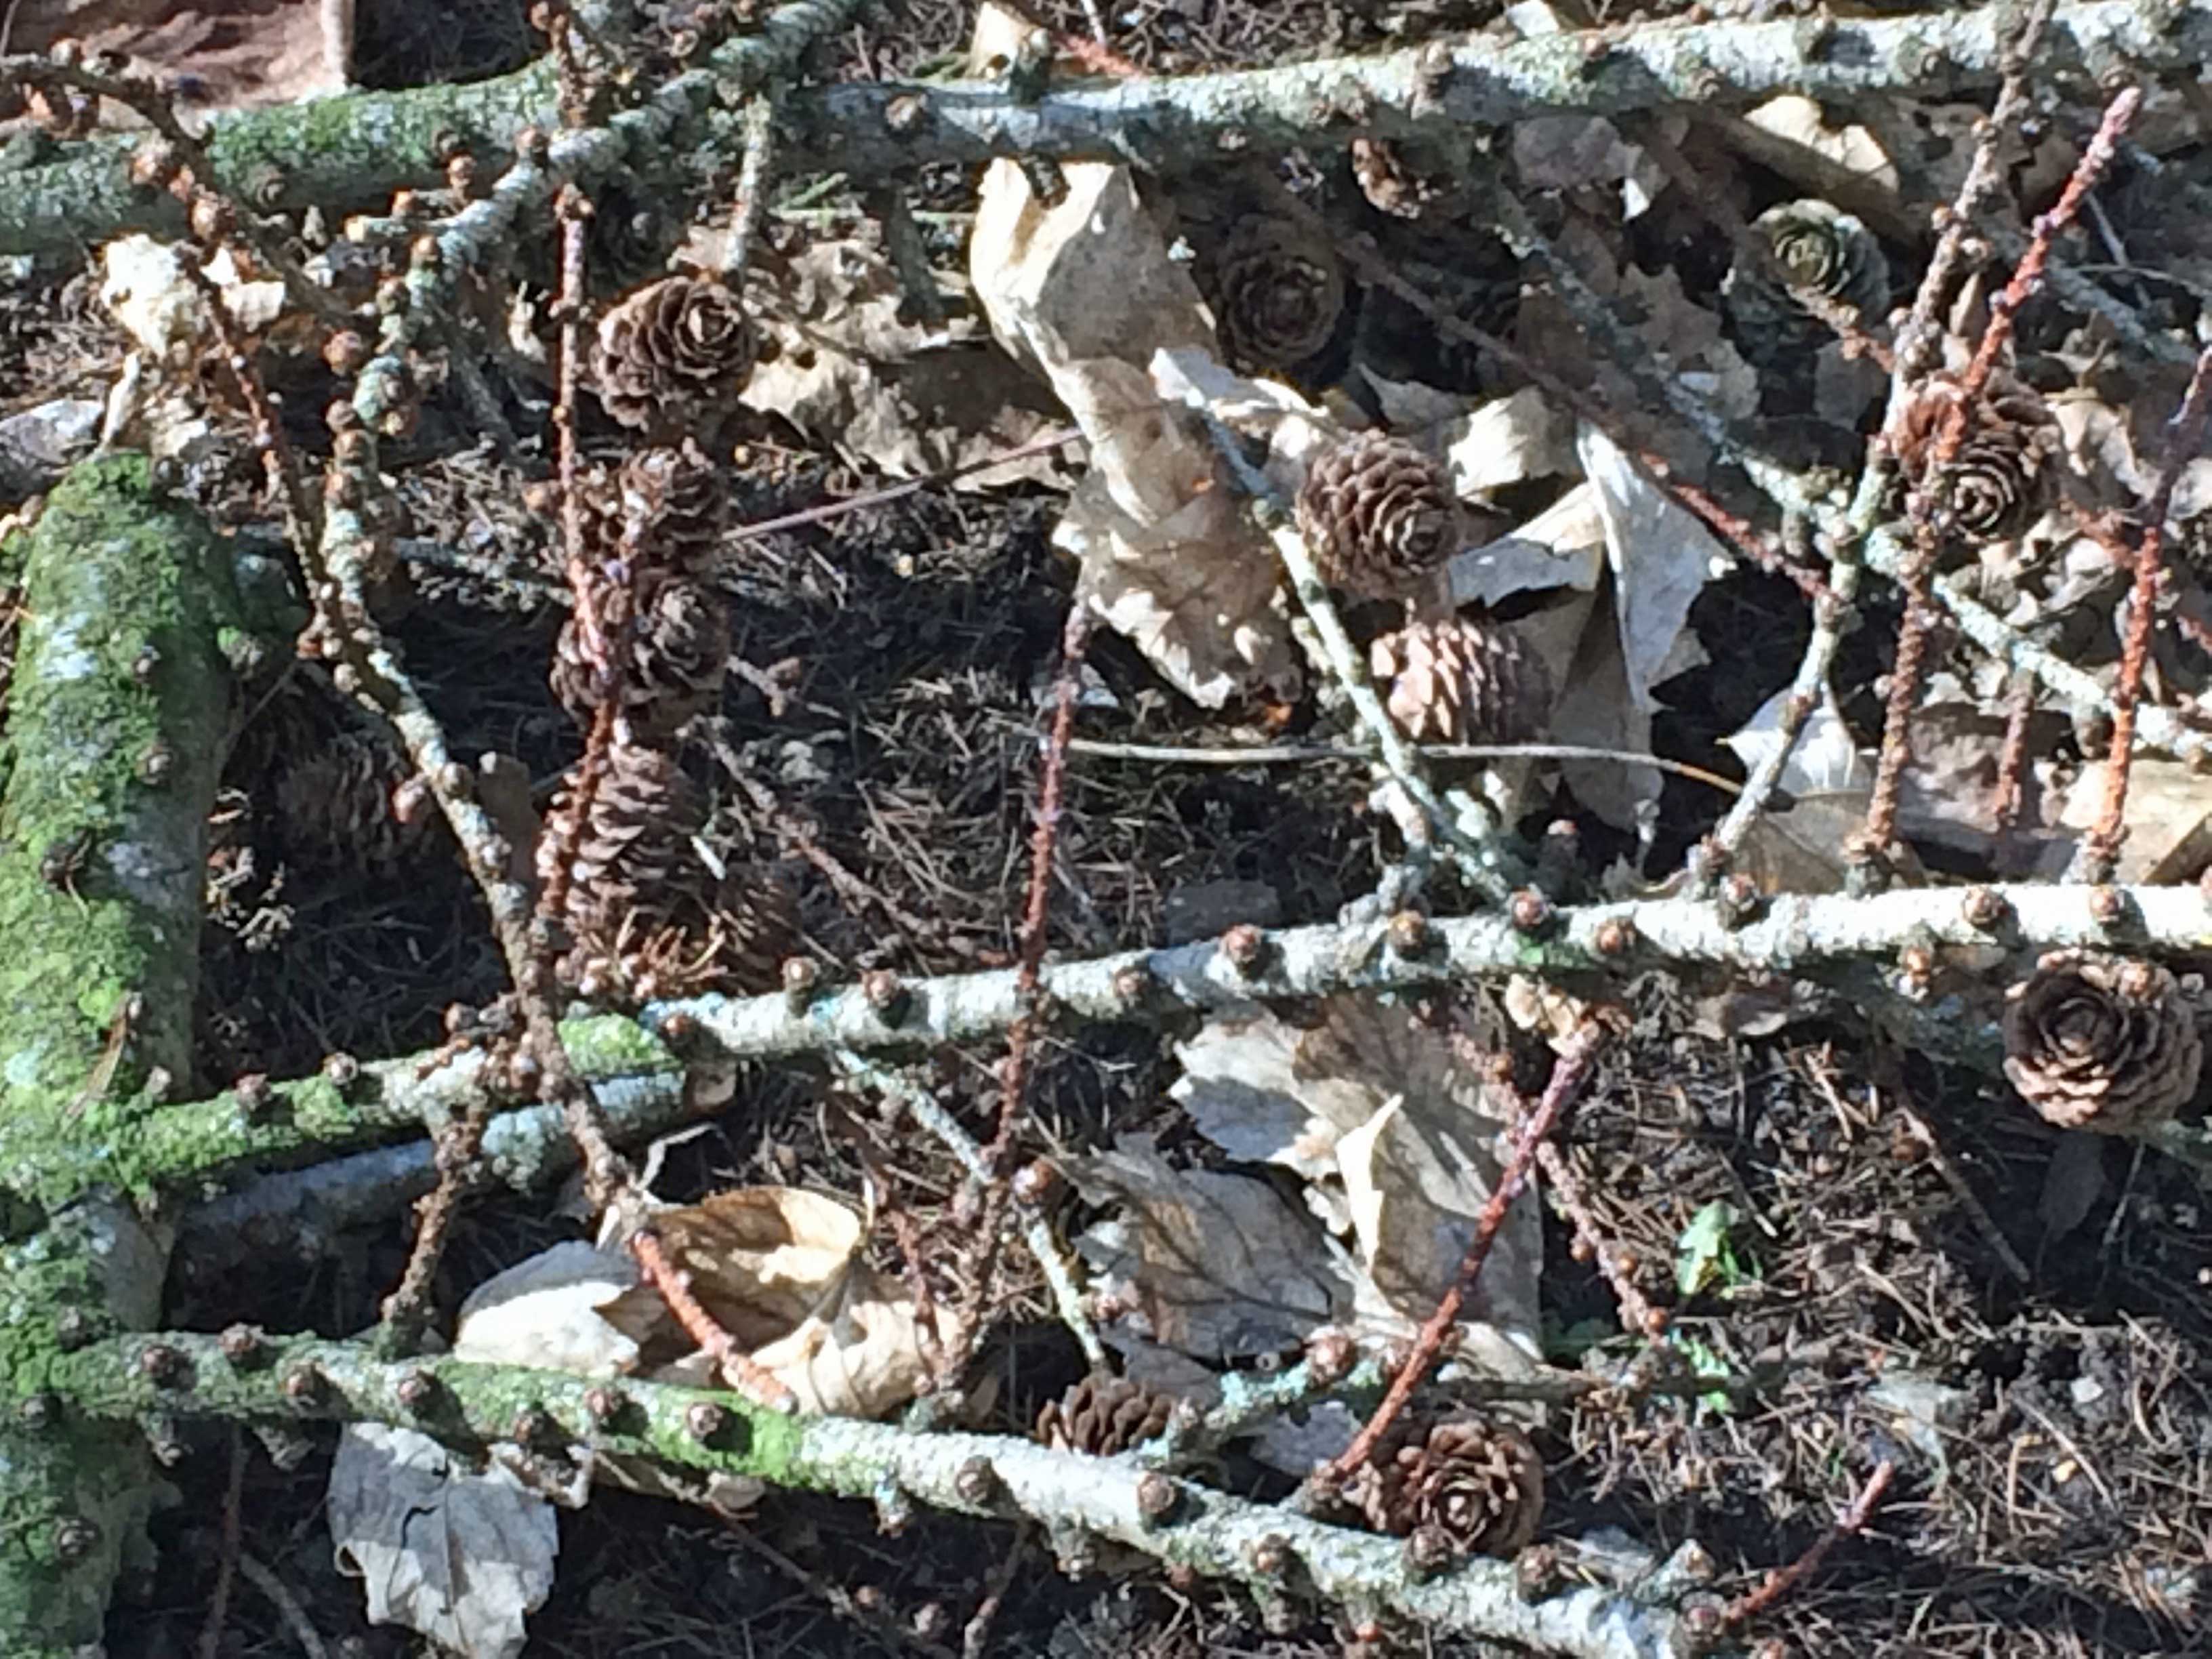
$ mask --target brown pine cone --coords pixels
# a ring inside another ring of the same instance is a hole
[[[605,636],[622,714],[633,736],[650,744],[672,736],[693,718],[717,705],[731,645],[727,607],[715,590],[680,574],[649,569],[623,586],[604,581],[594,583],[599,624]],[[590,726],[603,690],[587,658],[580,622],[572,614],[558,635],[550,680],[562,706],[580,725]]]
[[[1212,286],[1223,347],[1236,367],[1255,371],[1291,369],[1316,356],[1331,343],[1346,304],[1346,283],[1335,252],[1283,220],[1255,216],[1242,221],[1230,232],[1213,264]]]
[[[576,809],[575,789],[564,787],[552,804],[539,844],[539,880],[549,882],[556,872],[550,865],[562,842],[572,840],[568,919],[578,929],[605,933],[632,911],[642,909],[657,921],[664,918],[698,879],[698,861],[690,840],[705,825],[705,803],[697,787],[668,754],[643,745],[617,742],[609,750],[605,769],[579,827],[571,832]]]
[[[276,811],[285,850],[289,857],[306,868],[353,868],[386,874],[421,851],[442,817],[428,799],[410,807],[398,797],[414,773],[393,744],[359,732],[343,732],[283,772],[276,790]]]
[[[595,367],[598,393],[610,416],[624,426],[678,433],[732,402],[749,375],[757,354],[753,331],[735,295],[719,283],[672,276],[636,290],[611,308],[599,322]]]
[[[2002,370],[1992,375],[1980,398],[1968,410],[1964,434],[1949,465],[1937,471],[1934,461],[1948,418],[1966,398],[1960,378],[1947,373],[1933,374],[1915,390],[1899,430],[1895,451],[1905,477],[1917,492],[1944,489],[1948,499],[1939,496],[1952,529],[1977,543],[2018,535],[2039,517],[2051,497],[2063,440],[2056,422],[2039,393]]]
[[[796,895],[775,871],[764,866],[749,864],[732,868],[708,904],[684,898],[668,921],[655,926],[643,911],[633,910],[627,917],[599,919],[579,931],[578,961],[599,963],[600,978],[641,1001],[707,994],[755,994],[779,988],[783,961],[797,953],[801,939]]]
[[[2203,1060],[2203,1045],[2191,1010],[2170,971],[2146,960],[2070,949],[2044,955],[2030,978],[2010,988],[2004,1014],[2005,1073],[2022,1097],[2046,1121],[2061,1127],[2118,1133],[2164,1121],[2194,1097]]]
[[[1881,319],[1889,304],[1890,278],[1887,259],[1875,236],[1859,220],[1819,199],[1784,202],[1760,215],[1751,228],[1789,279],[1788,287],[1774,280],[1762,265],[1740,254],[1723,283],[1723,295],[1740,345],[1750,359],[1762,364],[1819,349],[1835,331],[1800,297],[1806,294],[1839,303],[1863,324]]]
[[[1466,1553],[1510,1557],[1534,1539],[1543,1508],[1543,1471],[1540,1460],[1525,1435],[1515,1427],[1466,1418],[1437,1422],[1425,1431],[1411,1429],[1391,1437],[1343,1489],[1339,1500],[1360,1510],[1373,1529],[1402,1537],[1421,1528],[1437,1528]]]
[[[1456,617],[1439,622],[1418,622],[1376,640],[1370,647],[1370,667],[1395,723],[1413,741],[1464,744],[1507,744],[1533,741],[1542,735],[1548,724],[1553,692],[1547,667],[1508,625],[1467,617]]]
[[[696,442],[686,437],[679,447],[658,447],[638,451],[624,460],[617,482],[624,556],[635,562],[656,563],[704,575],[711,573],[725,523],[726,492],[721,471]]]
[[[1315,458],[1295,502],[1297,527],[1324,582],[1363,598],[1398,596],[1441,568],[1459,548],[1462,529],[1459,501],[1444,465],[1406,441],[1372,430],[1358,433]]]
[[[1054,1449],[1074,1451],[1097,1456],[1113,1456],[1152,1439],[1167,1431],[1175,1404],[1173,1398],[1126,1378],[1095,1373],[1071,1387],[1060,1401],[1049,1402],[1040,1411],[1033,1437]]]

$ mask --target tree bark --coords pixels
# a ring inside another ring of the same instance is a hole
[[[28,1356],[155,1321],[167,1253],[167,1229],[110,1188],[52,1202],[44,1186],[53,1148],[104,1141],[152,1112],[172,1087],[189,1086],[207,818],[216,789],[229,712],[226,644],[243,638],[231,567],[221,544],[198,517],[156,496],[143,456],[115,456],[80,465],[58,486],[22,551],[24,622],[9,701],[0,811],[0,1297],[13,1350]],[[0,1651],[17,1659],[76,1654],[100,1642],[116,1569],[142,1528],[149,1493],[145,1449],[134,1429],[33,1407],[0,1418]]]

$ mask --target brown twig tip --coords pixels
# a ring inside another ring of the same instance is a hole
[[[1895,1465],[1887,1457],[1879,1462],[1865,1484],[1828,1533],[1790,1565],[1771,1572],[1760,1585],[1729,1605],[1721,1614],[1721,1628],[1734,1629],[1765,1613],[1814,1571],[1839,1542],[1865,1528],[1894,1477]]]

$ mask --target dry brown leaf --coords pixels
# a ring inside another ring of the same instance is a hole
[[[1216,354],[1212,325],[1185,269],[1171,258],[1127,170],[1090,162],[1066,166],[1066,196],[1049,208],[1036,201],[1018,167],[1001,161],[986,175],[970,247],[971,281],[995,332],[1012,354],[1042,372],[1091,445],[1091,469],[1071,498],[1054,539],[1079,559],[1083,601],[1136,645],[1167,679],[1204,707],[1222,707],[1231,696],[1259,691],[1287,701],[1298,685],[1297,662],[1278,597],[1282,581],[1273,550],[1242,512],[1197,416],[1164,406],[1149,369],[1158,351],[1182,346]]]
[[[414,1430],[364,1423],[349,1426],[341,1438],[327,1492],[328,1522],[340,1571],[362,1579],[371,1624],[404,1624],[465,1659],[514,1659],[526,1645],[525,1615],[542,1605],[553,1586],[559,1526],[551,1504],[499,1461],[473,1470],[461,1455]]]
[[[629,1372],[637,1364],[641,1346],[656,1322],[665,1324],[665,1312],[634,1296],[639,1274],[626,1256],[578,1241],[565,1241],[487,1280],[474,1290],[461,1306],[454,1336],[454,1355],[483,1363],[533,1366],[599,1379]]]
[[[976,465],[1066,424],[1047,394],[964,316],[937,331],[901,318],[907,295],[896,270],[878,249],[854,239],[816,240],[782,269],[757,270],[750,314],[776,349],[755,368],[740,398],[748,407],[781,415],[811,441],[834,448],[848,463],[899,477],[920,477]],[[1060,484],[1067,478],[1059,455],[1047,453],[961,474],[955,487],[980,489],[1026,481]]]
[[[1297,1346],[1312,1330],[1350,1314],[1353,1300],[1352,1271],[1312,1220],[1298,1213],[1265,1182],[1242,1176],[1176,1169],[1167,1163],[1147,1137],[1127,1137],[1112,1151],[1071,1162],[1069,1176],[1087,1201],[1116,1209],[1076,1240],[1078,1251],[1097,1270],[1101,1293],[1127,1309],[1141,1335],[1210,1362],[1276,1353]]]
[[[6,48],[10,52],[44,52],[58,40],[75,40],[91,51],[121,52],[138,68],[160,70],[179,78],[183,101],[203,111],[244,109],[284,104],[345,89],[350,60],[354,9],[351,0],[19,0],[9,9]]]
[[[1352,1240],[1359,1271],[1358,1332],[1379,1337],[1420,1322],[1449,1285],[1500,1171],[1492,1143],[1500,1126],[1479,1079],[1457,1060],[1447,1042],[1400,1007],[1366,998],[1339,997],[1323,1004],[1317,1025],[1302,1031],[1264,1011],[1215,1019],[1177,1052],[1186,1073],[1172,1091],[1201,1131],[1236,1158],[1289,1168],[1308,1181],[1308,1206]],[[1468,1310],[1466,1340],[1494,1366],[1512,1366],[1535,1356],[1540,1233],[1533,1194],[1513,1208]]]
[[[917,1309],[902,1285],[876,1273],[861,1256],[867,1231],[863,1215],[840,1200],[790,1187],[756,1187],[724,1191],[693,1205],[657,1210],[650,1219],[673,1266],[687,1275],[691,1293],[739,1348],[793,1391],[803,1409],[823,1414],[873,1417],[908,1401],[927,1375]],[[654,1374],[670,1379],[704,1380],[712,1371],[697,1354]],[[643,1286],[610,1310],[617,1322],[635,1316],[635,1297],[658,1297]],[[941,1314],[937,1334],[948,1341],[954,1333]]]

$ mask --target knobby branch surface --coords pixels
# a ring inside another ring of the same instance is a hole
[[[1125,161],[1165,171],[1208,167],[1230,145],[1270,149],[1367,134],[1398,137],[1565,112],[1620,114],[1679,104],[1742,107],[1784,92],[1846,100],[1877,93],[1943,100],[1991,86],[2000,78],[2011,6],[1989,5],[1942,15],[1628,26],[1500,44],[1486,41],[1236,73],[1085,81],[1026,102],[1000,82],[889,82],[809,88],[783,100],[781,161],[786,173],[842,172],[854,180],[1001,155]],[[206,141],[218,183],[266,210],[377,204],[396,188],[435,185],[453,148],[502,154],[525,127],[561,125],[555,68],[548,62],[474,85],[325,99],[307,106],[217,118]],[[126,174],[129,140],[100,137],[52,164],[21,170],[0,193],[0,252],[68,252],[131,228],[177,228],[176,204],[132,189]],[[797,0],[669,85],[656,100],[687,149],[703,141],[732,164],[744,153],[745,96],[786,73],[805,43],[853,21],[860,0]],[[2057,8],[2041,64],[2053,82],[2093,81],[2114,72],[2189,69],[2212,58],[2212,9],[2163,0],[2094,0]]]
[[[221,641],[247,639],[227,551],[201,519],[155,494],[144,457],[119,454],[80,466],[56,489],[21,555],[27,610],[9,700],[0,866],[0,930],[9,946],[0,988],[0,1207],[6,1223],[0,1266],[10,1360],[27,1364],[71,1339],[155,1321],[169,1237],[131,1204],[91,1188],[57,1202],[43,1180],[59,1152],[108,1142],[159,1116],[166,1094],[191,1072],[206,833],[228,724],[230,668]],[[152,1500],[144,1443],[132,1425],[76,1420],[40,1428],[10,1409],[0,1429],[0,1633],[11,1659],[77,1654],[98,1646],[114,1575]]]
[[[1044,965],[1038,986],[1058,1027],[1158,1020],[1176,1009],[1220,1010],[1255,1000],[1473,983],[1520,974],[1592,985],[1657,969],[1711,968],[1788,975],[1842,985],[1941,1055],[1992,1068],[2000,1047],[1994,1024],[1973,998],[1981,979],[1939,975],[1932,990],[1915,984],[1897,961],[1907,946],[2005,946],[2024,957],[2068,945],[2176,954],[2212,945],[2212,902],[2199,887],[2014,885],[1899,891],[1861,900],[1839,895],[1771,898],[1751,914],[1721,900],[1667,899],[1562,908],[1528,932],[1501,913],[1429,919],[1414,952],[1397,948],[1388,918],[1240,933],[1233,951],[1221,939]],[[905,981],[900,1002],[888,1012],[858,984],[749,998],[702,997],[564,1023],[563,1042],[582,1077],[656,1092],[672,1074],[709,1062],[833,1053],[878,1054],[1002,1037],[1025,1006],[1014,969]],[[37,1193],[56,1204],[103,1184],[143,1194],[188,1188],[231,1169],[386,1138],[448,1112],[486,1087],[480,1054],[463,1054],[418,1079],[419,1058],[365,1065],[346,1090],[322,1076],[281,1085],[260,1081],[122,1124],[102,1146],[76,1150],[38,1174]],[[2174,1123],[2156,1131],[2154,1143],[2180,1157],[2212,1141],[2202,1125]],[[517,1127],[518,1159],[544,1156],[537,1141]],[[495,1119],[487,1145],[511,1132]],[[541,1120],[509,1113],[517,1126]]]
[[[566,1444],[676,1468],[747,1475],[779,1486],[860,1498],[896,1498],[970,1516],[1052,1523],[1134,1549],[1170,1567],[1239,1584],[1266,1603],[1296,1595],[1399,1615],[1430,1630],[1462,1632],[1577,1659],[1686,1659],[1694,1649],[1674,1612],[1619,1589],[1583,1583],[1542,1598],[1524,1595],[1512,1563],[1479,1558],[1431,1578],[1415,1575],[1399,1540],[1320,1523],[1279,1507],[1255,1504],[1125,1461],[1092,1458],[1008,1437],[922,1431],[850,1419],[784,1416],[734,1395],[636,1381],[595,1383],[568,1374],[431,1358],[382,1363],[360,1344],[264,1339],[241,1329],[220,1338],[185,1334],[115,1339],[7,1371],[17,1400],[40,1391],[71,1415],[126,1423],[148,1412],[248,1422],[369,1421],[405,1425],[465,1448],[501,1441],[523,1412],[542,1413]]]

